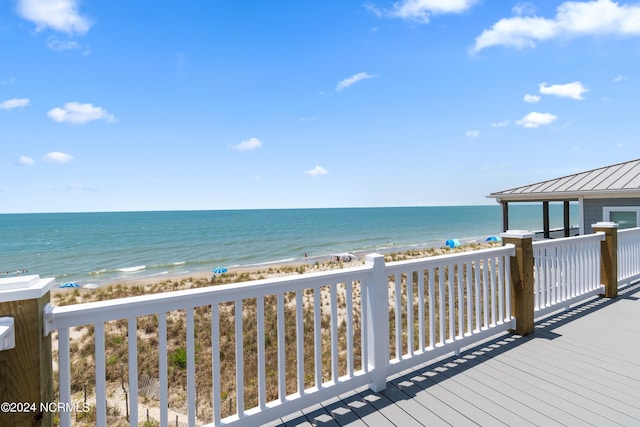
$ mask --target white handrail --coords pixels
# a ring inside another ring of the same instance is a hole
[[[533,242],[534,260],[534,310],[538,318],[562,307],[567,307],[577,301],[602,292],[602,285],[600,281],[600,242],[604,241],[606,237],[604,232],[598,232],[594,234]]]
[[[393,262],[386,264],[385,273],[389,280],[389,292],[393,301],[393,318],[389,325],[394,328],[393,341],[394,356],[387,368],[387,374],[395,373],[443,354],[457,351],[463,346],[487,336],[509,329],[514,325],[511,315],[510,270],[509,258],[515,255],[515,245],[509,244],[502,247],[430,257],[426,258]],[[406,322],[401,321],[404,316]]]
[[[621,284],[628,284],[640,277],[640,228],[634,228],[630,229],[618,230],[618,279]]]
[[[329,281],[343,282],[360,280],[370,272],[371,268],[367,266],[363,266],[325,272],[313,273],[302,275],[258,280],[218,286],[175,291],[94,302],[55,307],[45,313],[45,335],[57,329],[86,325],[88,320],[92,322],[104,322],[126,318],[133,313],[137,316],[141,316],[183,309],[187,307],[195,307],[202,306],[205,300],[208,304],[225,302],[252,297],[262,297],[276,294],[280,292],[297,291],[325,285]]]
[[[157,315],[160,382],[160,419],[164,426],[168,421],[168,320],[174,311],[184,311],[186,322],[186,365],[187,417],[190,425],[196,424],[196,393],[197,389],[195,327],[196,308],[211,307],[211,354],[212,425],[253,425],[266,422],[366,384],[375,389],[385,382],[388,376],[513,327],[511,312],[509,257],[516,255],[513,244],[501,247],[384,264],[382,256],[367,256],[367,265],[352,268],[156,294],[59,307],[48,307],[44,313],[46,332],[59,330],[60,399],[65,402],[71,399],[70,375],[69,330],[78,326],[95,325],[96,394],[97,424],[105,426],[107,410],[105,359],[107,322],[126,319],[128,336],[136,337],[138,333],[138,317]],[[221,373],[222,365],[219,350],[224,338],[220,332],[223,304],[233,304],[231,321],[235,335],[235,363],[234,414],[223,418]],[[255,300],[257,379],[257,404],[248,409],[245,397],[245,302]],[[276,341],[271,343],[277,350],[277,397],[273,401],[267,394],[266,331],[267,327],[275,329]],[[132,420],[138,417],[138,351],[136,338],[128,341],[130,409]],[[392,361],[389,356],[389,321],[386,314],[390,307],[389,294],[394,295],[395,354]],[[268,326],[264,323],[267,309],[276,311],[276,324]],[[312,329],[313,349],[305,349],[305,328]],[[294,342],[296,355],[287,355],[286,339]],[[70,426],[70,414],[61,412],[61,426]],[[265,298],[275,296],[275,307],[265,307]],[[312,356],[313,366],[305,366],[305,351]],[[295,379],[295,392],[287,388],[288,377]],[[313,372],[313,385],[309,388],[304,377]],[[292,322],[286,322],[286,316],[295,316]],[[342,322],[346,322],[346,329],[339,330]],[[357,337],[356,319],[361,332]]]

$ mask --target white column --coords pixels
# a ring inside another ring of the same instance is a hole
[[[367,315],[366,321],[367,325],[367,337],[368,369],[372,374],[372,380],[370,387],[375,393],[386,389],[386,368],[389,357],[389,322],[388,309],[389,299],[387,278],[385,272],[384,256],[380,254],[371,254],[366,256],[366,264],[373,267],[371,278],[365,285],[367,289],[366,295]]]

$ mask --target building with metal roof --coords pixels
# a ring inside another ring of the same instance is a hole
[[[578,202],[579,216],[579,234],[587,234],[592,232],[591,224],[601,221],[610,221],[618,223],[620,228],[628,228],[640,226],[640,159],[603,167],[574,174],[492,193],[486,197],[493,198],[502,205],[503,230],[509,229],[509,204],[519,202],[541,202],[543,207],[542,212],[543,217],[544,237],[548,238],[550,234],[549,225],[549,202],[560,202],[564,203],[564,235],[569,237],[571,230],[569,219],[569,206],[571,202]]]

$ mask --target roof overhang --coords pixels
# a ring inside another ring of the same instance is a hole
[[[487,196],[487,198],[494,198],[498,202],[504,201],[509,202],[530,202],[553,201],[576,201],[580,199],[595,199],[618,198],[640,198],[640,191],[635,190],[613,190],[599,191],[579,192],[539,193],[493,193]]]

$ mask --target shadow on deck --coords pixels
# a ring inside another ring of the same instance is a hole
[[[640,425],[640,361],[635,357],[640,351],[640,336],[636,327],[640,322],[640,283],[635,283],[619,290],[619,296],[614,299],[596,298],[536,321],[535,333],[525,336],[505,334],[463,350],[460,355],[443,358],[393,377],[382,392],[374,393],[368,389],[357,390],[303,410],[268,425],[370,426],[477,425]]]

